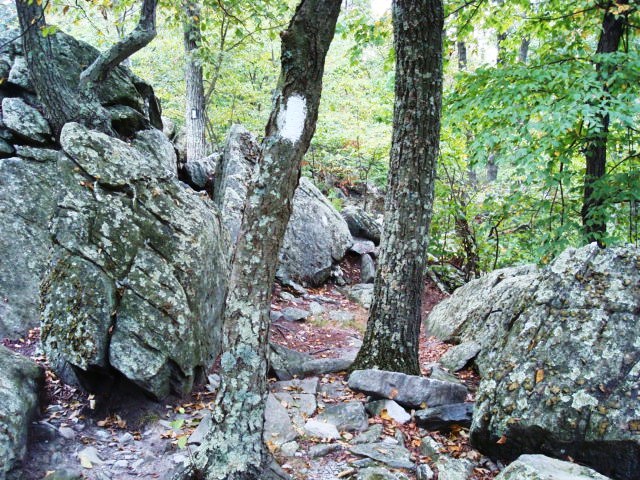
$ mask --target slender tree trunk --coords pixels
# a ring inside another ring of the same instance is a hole
[[[70,85],[56,61],[51,42],[51,37],[44,35],[43,30],[46,25],[45,14],[41,3],[34,0],[16,0],[16,8],[23,36],[23,47],[31,79],[45,110],[45,114],[57,136],[64,124],[74,120],[88,127],[114,135],[108,112],[101,105],[97,98],[95,87],[106,79],[110,72],[131,55],[148,44],[156,35],[155,23],[157,0],[143,0],[139,22],[131,33],[102,53],[81,74],[77,81]]]
[[[185,122],[186,128],[186,155],[187,161],[193,161],[206,157],[205,126],[205,105],[203,79],[203,70],[201,61],[197,56],[197,50],[202,40],[200,26],[200,6],[197,2],[189,1],[184,4],[183,8],[185,17],[183,25],[184,33],[184,46],[187,57],[185,66],[186,100]]]
[[[530,43],[530,38],[528,37],[522,37],[520,46],[518,54],[518,61],[523,64],[526,64],[528,60],[528,55]]]
[[[393,133],[388,183],[385,201],[385,216],[381,255],[374,286],[374,298],[363,345],[352,368],[376,368],[420,375],[418,357],[421,305],[429,228],[432,210],[436,162],[438,156],[442,91],[442,53],[443,9],[442,0],[426,0],[417,2],[409,0],[394,0],[392,8],[396,57],[396,77]]]
[[[245,212],[232,264],[226,300],[221,368],[222,383],[217,397],[212,427],[193,456],[191,470],[175,473],[173,479],[264,479],[278,477],[268,466],[269,456],[262,442],[264,407],[267,391],[266,379],[271,288],[284,233],[291,213],[293,195],[298,184],[302,159],[309,145],[315,129],[321,92],[325,58],[334,33],[341,0],[303,0],[298,7],[289,26],[282,34],[282,64],[277,96],[267,126],[258,164],[245,206]]]
[[[608,91],[607,81],[611,72],[611,67],[600,62],[596,66],[598,76],[601,82],[603,94],[600,99],[601,109],[597,116],[597,124],[593,125],[586,140],[585,152],[586,168],[584,182],[584,196],[581,214],[585,238],[587,242],[597,241],[602,248],[604,246],[603,238],[606,233],[606,216],[603,210],[604,200],[601,194],[596,191],[595,184],[606,174],[607,139],[609,127],[609,117],[606,96]],[[596,52],[598,54],[612,53],[617,51],[625,28],[626,15],[618,15],[607,11],[604,15],[601,32]],[[618,3],[629,3],[624,0]]]

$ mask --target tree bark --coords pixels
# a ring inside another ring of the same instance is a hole
[[[185,122],[186,156],[188,162],[200,159],[206,156],[205,128],[205,98],[203,82],[203,70],[201,61],[197,56],[197,50],[202,40],[200,26],[200,6],[197,2],[189,1],[184,4],[183,8],[185,17],[183,25],[184,35],[184,46],[187,57],[185,68],[186,98]]]
[[[64,124],[73,121],[81,123],[87,127],[115,135],[111,127],[110,116],[97,99],[95,87],[107,77],[111,71],[132,54],[150,42],[155,35],[155,15],[157,0],[144,0],[142,11],[138,25],[131,34],[104,52],[86,69],[82,72],[78,81],[71,84],[61,72],[61,67],[57,64],[50,37],[43,34],[43,30],[46,26],[45,14],[41,3],[33,0],[16,0],[16,8],[23,36],[23,48],[31,79],[45,111],[45,115],[57,137]]]
[[[232,263],[225,308],[221,373],[222,381],[213,415],[212,429],[206,433],[203,443],[193,456],[191,468],[174,473],[173,479],[261,479],[279,477],[269,467],[269,456],[262,440],[265,401],[267,392],[266,383],[271,286],[274,279],[278,256],[292,208],[292,199],[299,180],[302,158],[308,148],[315,129],[321,92],[325,58],[334,33],[341,0],[302,0],[287,29],[282,34],[281,74],[272,112],[266,127],[265,137],[245,206],[245,213]]]
[[[526,64],[528,60],[528,55],[530,43],[530,38],[528,37],[522,37],[520,46],[518,54],[518,61],[523,64]]]
[[[606,215],[603,211],[604,201],[602,194],[596,191],[595,184],[606,174],[607,141],[609,126],[609,117],[606,97],[608,90],[607,81],[611,73],[610,68],[599,61],[596,65],[598,77],[601,83],[603,94],[600,99],[601,108],[597,116],[597,123],[592,128],[586,139],[585,154],[586,165],[584,181],[584,194],[581,214],[585,239],[588,243],[597,241],[600,246],[604,248],[604,237],[606,233]],[[626,15],[617,15],[607,10],[604,15],[602,26],[596,53],[601,54],[617,52],[623,34],[626,22]],[[627,4],[627,1],[620,1],[619,4]]]
[[[385,208],[385,218],[380,260],[374,284],[374,298],[363,344],[352,369],[375,368],[420,375],[418,357],[421,305],[429,228],[432,210],[436,162],[439,146],[440,118],[442,94],[442,54],[443,8],[441,0],[428,0],[417,2],[409,0],[395,0],[392,7],[396,58],[396,76],[393,133]]]

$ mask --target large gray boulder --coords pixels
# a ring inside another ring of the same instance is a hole
[[[0,82],[0,176],[0,250],[3,255],[0,265],[0,338],[20,336],[39,323],[39,285],[50,255],[50,236],[47,226],[54,212],[61,189],[58,168],[60,153],[42,112],[42,107],[32,90],[31,84],[24,79],[24,61],[19,31],[6,26],[0,33],[0,43],[3,47],[0,57],[0,78],[7,80]],[[115,109],[123,106],[139,118],[143,118],[142,125],[158,125],[159,107],[152,88],[123,67],[117,67],[98,87],[98,97],[105,107]],[[61,32],[50,35],[53,54],[50,61],[59,63],[64,74],[70,81],[76,81],[81,71],[99,55],[98,50]],[[132,132],[129,128],[128,137],[146,155],[162,157],[162,170],[176,170],[175,152],[168,142],[159,140],[160,132],[151,128],[142,132]],[[15,17],[15,8],[6,4],[2,9],[0,23]]]
[[[359,237],[373,241],[377,246],[380,242],[381,234],[381,227],[376,221],[374,217],[358,206],[350,205],[342,209],[341,213],[346,222],[351,233],[355,237]]]
[[[60,182],[63,189],[52,224],[54,243],[52,260],[42,285],[42,344],[52,366],[66,381],[77,381],[90,390],[105,386],[105,379],[118,372],[152,396],[161,398],[172,392],[184,394],[208,367],[219,350],[222,305],[226,283],[229,241],[216,208],[209,200],[180,184],[173,173],[167,169],[167,159],[161,154],[154,156],[116,139],[72,123],[64,126],[61,135],[61,145],[66,156],[59,162]]]
[[[640,344],[640,251],[634,247],[601,249],[593,244],[579,249],[568,249],[536,276],[530,276],[527,288],[517,282],[491,305],[491,311],[500,313],[500,329],[493,328],[493,322],[486,322],[488,329],[479,324],[477,336],[492,335],[491,344],[485,343],[479,358],[482,380],[477,394],[476,407],[470,434],[472,443],[488,455],[513,459],[522,453],[533,452],[554,456],[568,455],[613,478],[628,480],[636,478],[640,468]],[[467,292],[467,302],[485,310],[480,304],[488,301],[483,291]]]
[[[7,474],[24,456],[26,452],[28,427],[38,411],[40,389],[44,381],[44,370],[30,360],[9,350],[0,344],[0,407],[0,480],[4,480]]]
[[[305,177],[301,177],[300,182],[293,199],[293,208],[279,256],[279,264],[276,275],[282,281],[292,281],[316,286],[324,282],[330,275],[333,264],[342,259],[353,241],[346,222],[335,209],[329,200]],[[228,135],[223,155],[217,166],[214,189],[214,200],[221,209],[225,223],[233,241],[237,240],[249,184],[259,153],[259,146],[254,136],[240,125],[234,125]]]
[[[609,477],[600,474],[589,468],[576,464],[547,457],[543,455],[522,455],[515,461],[505,468],[496,478],[496,480],[609,480]]]

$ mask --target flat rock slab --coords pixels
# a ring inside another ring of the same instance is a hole
[[[468,342],[464,342],[452,348],[441,357],[440,362],[447,369],[454,372],[461,370],[473,359],[477,356],[481,349],[481,345],[473,341]]]
[[[275,344],[271,344],[270,357],[271,367],[279,380],[290,380],[296,377],[302,378],[330,373],[345,371],[350,367],[355,357],[343,358],[328,358],[316,359],[310,355]]]
[[[367,403],[366,410],[371,414],[375,416],[381,415],[385,415],[399,423],[402,424],[406,423],[411,420],[411,415],[401,406],[396,402],[392,400],[378,400]]]
[[[430,431],[436,430],[449,429],[454,425],[458,425],[464,427],[468,427],[471,425],[474,407],[473,403],[460,403],[454,404],[444,405],[432,408],[421,410],[415,412],[415,420],[416,424]]]
[[[375,443],[379,441],[382,435],[383,431],[383,424],[372,424],[367,430],[363,432],[359,435],[352,439],[350,443],[354,445],[360,444],[364,444]]]
[[[41,144],[50,143],[52,140],[51,131],[48,123],[39,111],[29,105],[19,98],[3,98],[2,103],[3,121],[7,128],[19,136],[33,142]]]
[[[470,461],[462,459],[457,459],[443,455],[437,461],[435,465],[438,470],[438,480],[467,480],[473,471],[473,465]]]
[[[292,307],[287,307],[281,311],[282,316],[284,320],[292,322],[297,321],[304,321],[312,314],[308,311],[303,309]]]
[[[609,477],[604,476],[589,468],[573,463],[563,461],[547,457],[543,455],[521,455],[517,460],[512,463],[497,476],[495,480],[610,480]]]
[[[414,464],[411,458],[411,453],[405,448],[399,445],[393,445],[380,442],[375,443],[352,445],[349,450],[354,454],[364,456],[385,464],[393,468],[401,468],[414,469]]]
[[[356,480],[406,480],[408,477],[400,473],[390,471],[384,468],[378,467],[368,467],[360,470],[356,476]]]
[[[326,422],[335,425],[339,431],[355,431],[360,432],[368,429],[368,419],[363,404],[358,401],[352,401],[338,404],[327,407],[322,413],[317,416],[317,420]]]
[[[370,370],[356,370],[349,377],[348,385],[353,390],[377,397],[391,399],[404,406],[412,408],[429,407],[464,402],[468,390],[462,385],[423,377],[408,375],[400,373],[368,369]]]
[[[322,439],[340,439],[340,434],[337,429],[333,424],[317,420],[318,419],[311,419],[305,424],[304,429],[305,433],[310,436]]]

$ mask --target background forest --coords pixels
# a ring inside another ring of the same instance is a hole
[[[608,225],[601,239],[605,244],[637,243],[640,191],[638,144],[640,45],[636,36],[625,34],[617,53],[596,54],[603,14],[595,1],[446,1],[445,76],[441,146],[430,252],[435,263],[449,262],[461,268],[467,278],[495,268],[521,262],[547,262],[566,247],[585,243],[581,223],[586,147],[597,133],[598,120],[605,108],[609,113],[606,172],[595,184],[598,214]],[[340,209],[340,188],[371,184],[384,188],[391,136],[394,75],[390,11],[386,1],[346,0],[337,28],[338,36],[329,53],[317,131],[305,161],[305,170]],[[221,144],[230,125],[240,123],[259,135],[267,117],[279,65],[279,33],[290,16],[295,2],[268,1],[244,2],[206,1],[197,21],[203,37],[195,52],[204,69],[207,137],[213,151]],[[182,12],[170,1],[160,7],[158,37],[129,60],[134,71],[151,82],[162,101],[164,115],[183,125],[185,96],[184,65],[186,57],[182,43]],[[57,22],[63,29],[101,48],[130,29],[138,14],[131,2],[105,0],[56,6]],[[602,84],[601,68],[611,73]],[[620,1],[621,12],[630,6]]]

